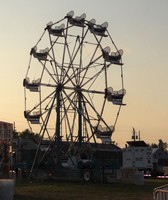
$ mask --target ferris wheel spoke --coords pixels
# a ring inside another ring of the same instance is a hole
[[[70,98],[69,95],[67,95],[64,91],[64,93],[69,101],[71,105],[73,111],[72,112],[73,114],[72,119],[73,117],[72,124],[72,134],[74,132],[74,128],[77,117],[77,113],[79,113],[79,111],[81,115],[85,117],[82,111],[80,110],[79,109],[77,104],[78,102],[78,97],[77,93],[75,93],[73,99]]]
[[[101,37],[97,45],[96,46],[96,47],[90,60],[89,63],[92,63],[94,59],[95,55],[98,50],[99,46],[100,48],[100,43],[102,39],[102,37]],[[81,86],[84,80],[84,77],[86,77],[88,70],[89,72],[89,68],[90,67],[86,68],[85,72],[81,81]]]
[[[61,122],[65,121],[65,124],[67,122],[68,129],[69,133],[69,136],[66,137],[69,138],[71,135],[71,142],[72,140],[72,130],[70,126],[70,119],[68,117],[68,113],[71,108],[70,109],[71,105],[71,103],[70,101],[68,106],[67,103],[67,99],[62,97],[64,96],[61,94],[62,104],[63,109],[63,113],[64,113],[62,117]],[[66,130],[66,134],[67,136],[67,131]],[[70,97],[73,93],[70,95],[69,95]]]
[[[83,99],[83,103],[85,110],[86,111],[82,110],[79,110],[79,109],[76,102],[78,101],[75,102],[75,103],[71,101],[71,100],[68,95],[66,95],[70,102],[72,102],[73,109],[79,111],[77,112],[81,112],[80,113],[89,124],[91,128],[91,118],[94,119],[93,117],[89,116],[86,105],[85,106],[84,99],[86,99],[85,100],[88,104],[88,100],[86,98],[87,97],[81,98]],[[93,107],[92,105],[91,107],[94,111],[95,112],[96,112],[96,115],[99,115],[96,111]],[[75,114],[74,116],[76,117],[76,112],[74,112]],[[83,95],[81,96],[83,97]]]
[[[63,104],[64,106],[64,110],[66,111],[63,111],[67,114],[70,113],[74,116],[72,116],[75,120],[75,116],[74,118],[76,112],[77,111],[73,108],[76,107],[77,101],[77,94],[73,91],[69,94],[68,95],[64,89],[63,92],[65,96]],[[72,123],[71,133],[72,132],[73,132],[74,127],[74,123]]]
[[[67,23],[66,33],[64,37],[65,40],[63,49],[62,60],[62,68],[63,70],[61,72],[61,78],[60,82],[63,83],[64,82],[64,78],[68,76],[68,73],[64,71],[66,70],[63,68],[65,61],[66,52],[67,52],[70,59],[71,61],[71,54],[69,48],[67,39],[68,33],[68,20]]]
[[[79,63],[79,71],[81,71],[83,62],[82,63],[83,59],[82,61],[83,49],[83,42],[85,37],[84,38],[84,27],[82,30],[82,41],[80,45],[79,56],[80,54]],[[81,78],[79,74],[78,79],[77,85],[80,85],[80,81],[82,80],[80,80]],[[87,34],[88,29],[89,30],[88,28],[86,32]],[[85,33],[85,36],[87,35]]]
[[[41,75],[40,80],[42,80],[44,75],[44,72],[46,72],[49,77],[56,83],[57,83],[58,76],[55,72],[53,67],[52,62],[50,62],[51,66],[51,69],[54,71],[52,72],[49,70],[47,65],[45,64],[48,62],[42,63],[42,61],[40,61],[40,62],[43,67]]]
[[[104,123],[104,125],[108,127],[107,123],[105,121],[101,115],[103,113],[100,112],[99,114],[95,108],[89,101],[86,97],[86,96],[83,95],[83,96],[85,100],[88,104],[90,107],[94,112],[97,117],[95,118],[98,123],[100,121]],[[104,102],[103,105],[104,106],[105,106]],[[102,111],[104,108],[103,106]]]
[[[45,130],[49,140],[51,140],[51,136],[50,136],[49,131],[46,126],[45,129]],[[43,119],[43,116],[41,116],[42,124],[43,124],[47,123],[45,121],[45,119]]]
[[[55,97],[52,102],[52,104],[49,110],[49,112],[48,112],[43,124],[40,129],[39,135],[41,136],[40,139],[40,143],[39,141],[38,145],[35,155],[32,165],[30,170],[29,179],[29,181],[32,175],[33,171],[33,170],[35,166],[35,164],[37,161],[37,157],[40,149],[41,143],[45,133],[46,129],[47,129],[47,125],[49,120],[52,109],[52,105],[54,105],[55,99]]]
[[[91,66],[91,65],[102,57],[102,55],[100,55],[100,56],[95,59],[95,60],[91,62],[79,71],[79,69],[77,73],[71,75],[68,80],[64,82],[64,85],[68,84],[69,81],[73,79],[77,76],[78,76],[83,72],[86,70],[87,70],[87,68]]]
[[[94,137],[92,122],[91,121],[92,119],[89,115],[89,114],[86,104],[85,100],[82,94],[83,104],[83,106],[85,115],[86,115],[84,119],[85,121],[85,127],[87,128],[86,122],[87,122],[89,126],[89,130],[90,130],[92,134],[91,134],[94,140],[94,142],[96,142],[95,135]],[[89,137],[90,136],[87,136],[87,141]]]
[[[69,120],[67,111],[65,105],[63,106],[64,116],[65,117],[63,117],[65,121],[65,126],[67,126],[66,132],[65,133],[66,135],[66,139],[68,142],[70,137],[70,141],[73,141],[72,138],[72,133],[73,135],[70,125],[70,120]]]
[[[65,78],[68,73],[71,67],[73,67],[73,63],[75,59],[78,54],[79,51],[80,53],[80,48],[82,47],[85,36],[86,37],[88,30],[87,28],[87,30],[82,37],[81,41],[78,46],[75,53],[71,56],[73,57],[70,56],[71,60],[70,58],[70,61],[67,72],[66,71]],[[73,79],[74,78],[78,76],[80,74],[78,73],[76,74],[74,74],[73,78],[72,77],[68,77],[71,78],[69,80]],[[65,79],[62,81],[65,82]],[[78,35],[76,38],[78,39]],[[80,64],[79,67],[81,67]],[[81,57],[80,58],[81,60]]]
[[[56,81],[58,84],[59,80],[59,73],[57,68],[58,68],[57,62],[56,61],[55,52],[53,48],[54,45],[57,41],[59,37],[58,36],[54,42],[52,42],[51,36],[49,33],[49,37],[51,48],[50,49],[52,53],[52,55],[51,57],[49,53],[49,55],[51,59],[50,63],[53,71],[53,74],[57,75],[56,76]],[[53,65],[54,62],[54,67]]]
[[[39,117],[46,113],[48,109],[47,107],[49,107],[49,105],[50,105],[53,98],[53,94],[56,92],[52,92],[52,93],[48,95],[48,96],[43,99],[40,99],[39,103],[36,105],[31,109],[27,110],[27,105],[25,105],[25,114],[28,116],[30,116],[30,113],[33,113],[32,117],[34,114],[34,113],[38,113],[39,115]],[[46,102],[49,98],[51,98],[51,99],[45,106],[45,108],[42,108],[42,107],[45,101]]]
[[[99,76],[99,75],[103,74],[102,73],[105,69],[104,65],[99,71],[90,78],[83,83],[82,87],[83,87],[88,84],[89,85],[88,89],[90,89],[95,82]]]
[[[77,78],[75,75],[75,82],[72,81],[72,79],[70,79],[69,74],[70,69],[72,69],[73,74],[75,74],[75,70],[73,64],[73,56],[76,45],[76,41],[74,47],[71,54],[69,47],[67,43],[67,38],[65,38],[65,42],[66,40],[65,44],[66,46],[65,47],[67,50],[68,55],[70,60],[71,66],[69,66],[67,67],[67,71],[65,73],[63,78],[62,79],[62,84],[65,80],[65,78],[66,78],[71,81],[72,85],[75,85],[76,80],[77,82]],[[64,62],[64,57],[65,57],[63,54],[63,60]],[[64,55],[65,53],[65,48],[64,50]],[[64,64],[63,62],[62,66]]]

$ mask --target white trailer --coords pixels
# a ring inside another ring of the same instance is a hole
[[[131,146],[133,147],[128,147],[123,149],[123,167],[126,168],[135,168],[139,170],[143,170],[144,172],[151,171],[153,167],[152,149],[153,148],[148,147],[144,147],[144,146],[141,147],[137,146],[139,147]]]

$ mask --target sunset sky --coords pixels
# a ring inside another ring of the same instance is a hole
[[[127,92],[124,101],[127,105],[122,109],[113,139],[120,147],[124,146],[125,142],[131,139],[132,127],[141,132],[141,138],[148,143],[158,143],[159,138],[164,140],[162,141],[168,142],[168,11],[168,0],[107,0],[103,1],[97,0],[87,0],[83,1],[79,0],[46,0],[6,0],[1,2],[0,11],[0,90],[1,97],[0,100],[0,121],[15,122],[16,130],[21,131],[29,127],[23,115],[24,109],[24,91],[22,82],[25,76],[28,65],[30,49],[34,46],[42,33],[47,23],[51,21],[57,21],[63,18],[70,10],[74,10],[76,16],[86,12],[87,19],[95,18],[99,25],[105,21],[109,23],[108,29],[118,48],[124,49],[123,61],[124,63],[124,78],[125,88]]]

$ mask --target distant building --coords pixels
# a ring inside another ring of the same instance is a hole
[[[0,178],[8,178],[9,174],[9,172],[12,168],[13,164],[12,154],[13,155],[12,147],[13,131],[13,124],[11,123],[0,121]]]
[[[168,153],[164,151],[159,148],[154,148],[152,149],[153,161],[153,170],[155,174],[159,173],[157,174],[164,173],[164,168],[167,167],[168,167]],[[168,174],[167,172],[166,176]]]
[[[0,121],[0,140],[2,141],[6,140],[4,141],[11,141],[13,137],[13,124],[11,123]]]

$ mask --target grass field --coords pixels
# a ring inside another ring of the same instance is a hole
[[[100,184],[77,182],[48,181],[35,183],[16,183],[16,191],[15,195],[14,200],[71,200],[99,200],[97,199],[104,200],[153,200],[153,190],[154,188],[162,185],[167,184],[168,181],[163,180],[146,179],[144,185],[138,185],[122,183],[108,184]]]

